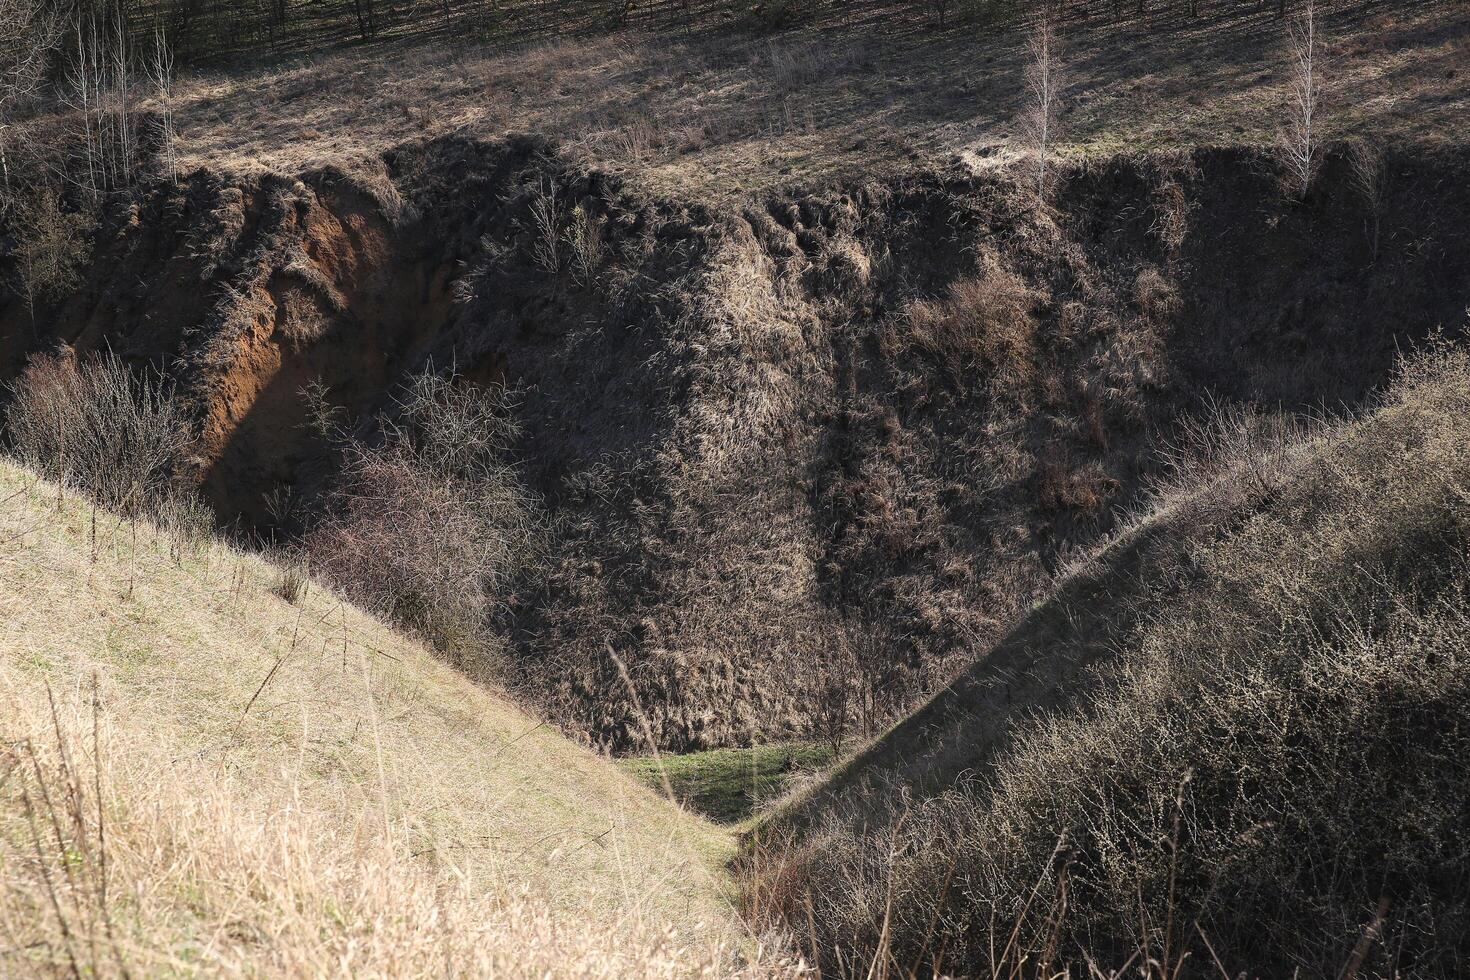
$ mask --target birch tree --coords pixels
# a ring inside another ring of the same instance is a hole
[[[161,136],[160,161],[170,180],[177,180],[176,133],[173,109],[174,83],[174,54],[163,27],[160,23],[155,27],[153,51],[148,66],[149,79],[159,106]]]
[[[1287,22],[1288,58],[1288,90],[1285,121],[1278,136],[1281,157],[1294,193],[1305,198],[1320,162],[1322,137],[1320,133],[1322,88],[1320,39],[1315,0],[1302,0],[1301,6]]]
[[[1036,169],[1036,193],[1038,203],[1044,201],[1052,153],[1057,134],[1060,97],[1064,82],[1057,41],[1055,8],[1050,4],[1043,4],[1032,23],[1028,43],[1029,58],[1025,74],[1026,104],[1020,120],[1020,132],[1034,158]]]

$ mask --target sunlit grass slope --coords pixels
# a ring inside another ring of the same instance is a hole
[[[529,717],[498,694],[472,684],[416,644],[314,585],[294,604],[280,597],[280,571],[211,540],[190,540],[127,523],[0,460],[0,974],[167,973],[415,975],[475,974],[676,975],[736,970],[754,952],[734,927],[721,868],[731,846],[724,832],[660,799],[631,777]]]

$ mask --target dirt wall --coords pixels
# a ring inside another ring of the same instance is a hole
[[[951,166],[880,183],[796,190],[736,209],[648,198],[603,176],[574,170],[543,140],[445,141],[403,147],[355,170],[245,179],[205,172],[145,187],[105,212],[81,289],[33,317],[13,298],[0,307],[0,371],[14,377],[29,356],[58,344],[112,350],[170,371],[195,409],[204,439],[198,478],[223,521],[289,537],[310,527],[336,463],[307,425],[302,386],[318,381],[354,420],[389,406],[397,382],[426,363],[514,386],[524,437],[515,457],[552,517],[551,560],[522,580],[500,629],[513,650],[512,683],[572,731],[609,748],[636,747],[645,736],[618,663],[626,664],[657,740],[677,749],[809,731],[815,702],[842,679],[855,728],[880,726],[979,653],[1049,588],[1057,571],[1104,540],[1146,486],[1178,421],[1218,402],[1248,401],[1285,412],[1354,405],[1385,380],[1397,352],[1437,329],[1460,330],[1470,298],[1470,167],[1452,150],[1394,150],[1382,199],[1365,198],[1339,149],[1304,202],[1285,195],[1269,158],[1233,147],[1093,162],[1064,172],[1048,208],[1039,208],[1019,175]],[[556,269],[548,266],[533,208],[554,196]],[[594,262],[580,270],[567,242],[580,221],[598,229]]]

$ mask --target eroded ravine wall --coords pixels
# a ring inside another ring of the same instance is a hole
[[[106,217],[81,290],[34,320],[12,299],[0,311],[0,367],[12,378],[32,353],[63,343],[164,366],[194,404],[204,438],[199,479],[224,520],[291,534],[303,530],[334,470],[331,454],[307,427],[302,387],[316,381],[356,420],[389,406],[397,381],[427,363],[514,386],[525,435],[516,460],[554,518],[551,561],[521,583],[501,629],[515,654],[513,683],[558,721],[592,741],[626,749],[644,738],[618,663],[627,665],[656,738],[669,747],[722,744],[804,730],[831,677],[860,677],[853,708],[860,725],[879,725],[982,651],[1075,559],[1109,535],[1158,470],[1157,447],[1211,398],[1291,411],[1358,403],[1387,378],[1396,352],[1439,328],[1459,330],[1470,294],[1468,167],[1452,150],[1391,153],[1386,197],[1365,201],[1340,155],[1332,156],[1307,201],[1289,198],[1261,154],[1228,148],[1096,162],[1066,172],[1045,209],[1013,174],[950,169],[812,190],[732,208],[647,198],[600,175],[571,171],[547,143],[441,141],[401,149],[358,171],[243,178],[204,173],[148,188]],[[532,204],[554,190],[561,221],[590,214],[603,243],[590,278],[538,262]]]

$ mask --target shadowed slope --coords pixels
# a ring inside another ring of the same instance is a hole
[[[1161,956],[1166,976],[1192,951],[1205,973],[1215,952],[1233,973],[1336,975],[1357,945],[1363,974],[1457,975],[1465,957],[1465,872],[1470,836],[1463,805],[1470,678],[1466,671],[1470,458],[1464,431],[1470,412],[1470,360],[1443,350],[1413,361],[1377,410],[1367,417],[1253,445],[1223,468],[1195,472],[1133,531],[1074,574],[982,660],[830,780],[776,815],[763,836],[794,829],[802,840],[756,871],[755,898],[782,908],[791,923],[816,922],[813,949],[961,972],[1005,969],[1011,960],[1122,962],[1131,955]]]

